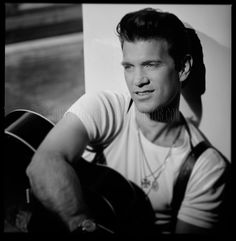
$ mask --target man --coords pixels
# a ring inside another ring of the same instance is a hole
[[[191,149],[204,139],[195,126],[185,120],[179,110],[179,103],[182,85],[187,79],[194,63],[189,49],[188,38],[184,25],[175,15],[148,8],[125,15],[117,26],[117,31],[121,44],[123,56],[122,64],[124,68],[125,79],[130,93],[117,93],[106,91],[85,95],[75,102],[44,140],[38,149],[27,169],[27,173],[34,193],[44,205],[58,214],[71,232],[81,228],[84,222],[94,218],[89,205],[85,202],[85,198],[80,182],[80,178],[69,163],[73,163],[82,156],[88,161],[92,161],[94,157],[94,151],[102,149],[107,166],[112,168],[142,188],[150,200],[156,217],[155,223],[160,233],[208,233],[214,230],[219,220],[219,212],[224,193],[225,183],[222,179],[226,172],[227,164],[216,150],[212,148],[207,149],[197,161],[191,174],[184,199],[178,213],[176,225],[173,230],[171,202],[173,197],[173,188],[180,168]]]

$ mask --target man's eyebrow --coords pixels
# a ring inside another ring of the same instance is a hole
[[[151,60],[143,61],[141,64],[143,65],[153,63],[159,64],[157,63],[162,63],[162,60],[158,59],[159,60],[153,60],[155,59]],[[121,64],[121,65],[125,66],[123,65],[133,65],[131,63],[126,61],[122,61]]]
[[[162,61],[160,60],[148,60],[143,62],[142,61],[142,65],[153,63],[158,64],[158,63],[162,63]]]
[[[125,66],[123,65],[132,65],[132,64],[126,61],[122,61],[121,64],[121,65]]]

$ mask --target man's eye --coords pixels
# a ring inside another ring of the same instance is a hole
[[[154,68],[158,67],[158,64],[154,63],[148,63],[150,64],[146,64],[145,67],[148,68]]]
[[[133,66],[129,65],[125,65],[123,66],[125,70],[131,70]]]

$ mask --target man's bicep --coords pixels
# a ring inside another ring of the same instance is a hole
[[[68,112],[52,129],[48,134],[41,144],[39,148],[40,151],[45,151],[58,153],[66,158],[66,160],[73,162],[72,161],[76,158],[80,157],[89,141],[89,138],[86,130],[81,120],[77,116],[72,113]]]

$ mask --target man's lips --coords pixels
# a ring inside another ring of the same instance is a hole
[[[133,92],[137,95],[141,96],[145,95],[149,95],[151,93],[155,91],[153,90],[142,90],[138,91]]]

